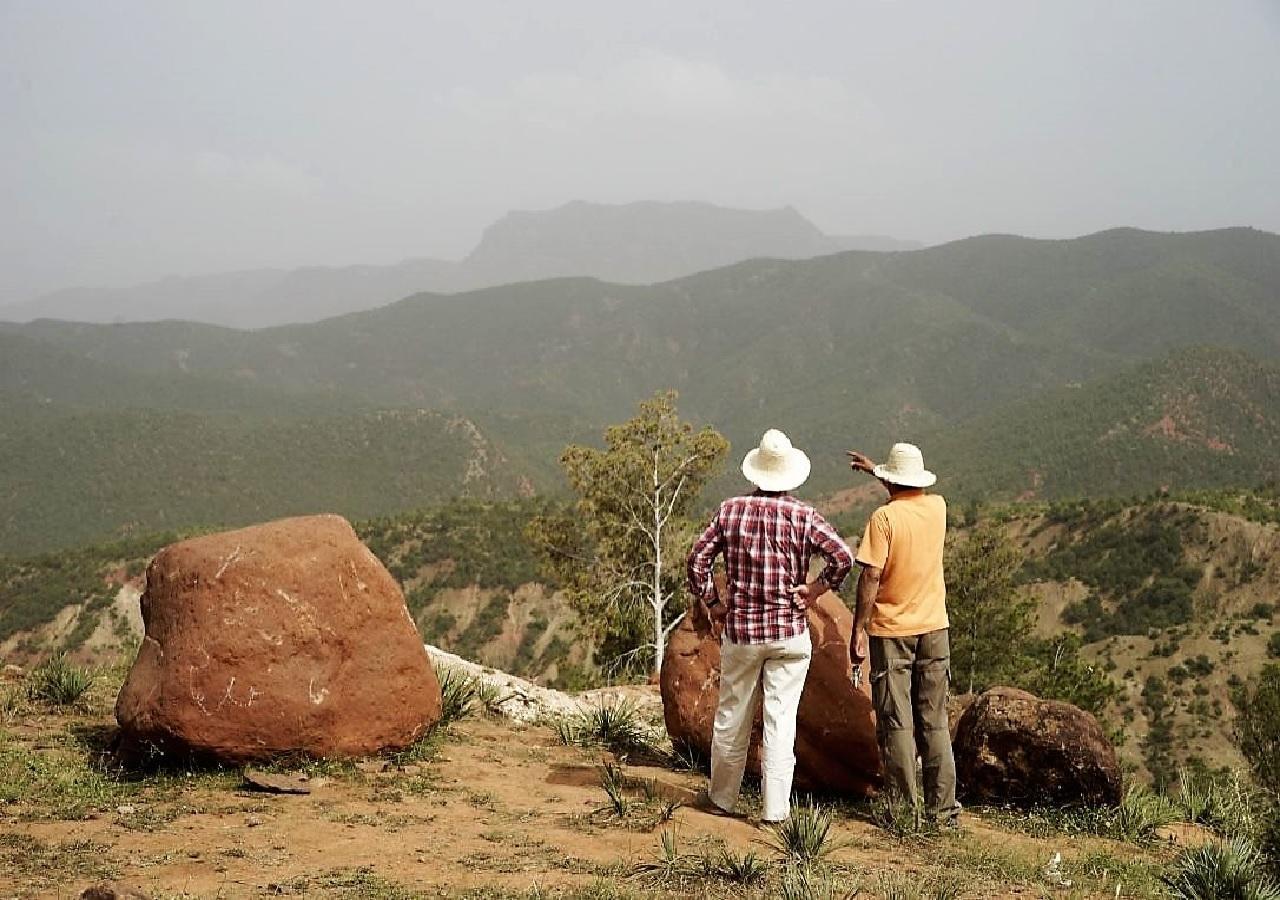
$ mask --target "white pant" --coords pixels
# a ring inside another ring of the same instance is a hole
[[[756,702],[763,684],[763,736],[761,760],[763,791],[763,819],[776,822],[789,816],[791,787],[795,763],[796,714],[811,659],[811,641],[808,631],[787,640],[758,644],[736,644],[722,639],[719,699],[714,724],[712,747],[710,799],[719,807],[730,812],[735,808],[745,769]]]

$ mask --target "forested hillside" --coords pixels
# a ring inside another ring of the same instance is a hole
[[[1143,773],[1173,772],[1175,764],[1238,765],[1232,732],[1231,691],[1268,661],[1280,657],[1280,495],[1275,492],[1216,491],[1187,496],[980,508],[957,515],[949,540],[964,543],[975,521],[998,518],[1021,558],[1018,593],[1035,597],[1038,634],[1056,640],[1073,631],[1086,642],[1081,653],[1115,684],[1115,697],[1103,706],[1102,717],[1120,742],[1122,756]],[[544,583],[523,530],[530,517],[546,509],[544,500],[507,503],[458,503],[357,523],[357,531],[403,585],[410,609],[425,640],[483,663],[557,685],[577,687],[597,680],[576,616],[553,587]],[[140,634],[137,604],[146,559],[175,535],[155,535],[0,563],[0,655],[17,661],[64,649],[83,662],[106,662],[131,651]]]
[[[1201,348],[1183,351],[1092,382],[1049,391],[953,429],[941,430],[928,441],[933,457],[947,462],[946,490],[956,498],[1058,498],[1138,494],[1158,490],[1257,485],[1280,476],[1280,367],[1264,364],[1238,352]]]
[[[0,397],[11,397],[0,435],[12,455],[7,493],[16,504],[51,498],[24,551],[65,532],[68,541],[119,533],[123,527],[180,527],[227,521],[233,492],[245,520],[325,505],[352,516],[379,514],[466,492],[557,489],[556,457],[570,440],[591,440],[656,390],[677,388],[682,415],[714,425],[742,449],[769,426],[787,430],[815,459],[809,497],[849,486],[842,451],[850,445],[881,454],[892,440],[916,440],[954,498],[1126,493],[1160,487],[1249,486],[1266,479],[1276,451],[1277,362],[1280,358],[1280,237],[1246,228],[1190,234],[1111,231],[1065,242],[989,236],[907,253],[850,252],[803,261],[753,261],[645,288],[578,278],[522,283],[451,296],[420,295],[380,309],[310,324],[248,332],[191,323],[92,325],[46,321],[0,327]],[[470,421],[507,462],[466,481],[473,446],[456,432],[418,438],[405,431]],[[121,504],[162,484],[179,492],[193,484],[211,500],[132,515]],[[92,442],[77,441],[65,411],[95,410],[118,424],[96,424]],[[318,448],[304,478],[279,478],[305,446]],[[251,411],[282,420],[262,429],[236,418]],[[132,467],[155,459],[147,479]],[[732,472],[715,490],[736,489]]]

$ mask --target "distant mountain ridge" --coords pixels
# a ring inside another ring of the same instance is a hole
[[[877,236],[829,237],[791,207],[775,210],[741,210],[694,202],[608,205],[576,201],[551,210],[511,212],[486,229],[477,247],[462,262],[418,258],[394,264],[252,270],[192,277],[174,277],[123,288],[72,288],[0,308],[0,320],[21,321],[42,318],[100,323],[179,319],[246,329],[313,321],[370,309],[422,292],[451,293],[522,281],[582,275],[620,283],[647,285],[754,258],[804,258],[852,249],[903,250],[919,248],[918,243]]]
[[[850,487],[842,451],[850,445],[879,454],[894,440],[915,440],[945,479],[940,488],[954,498],[1123,493],[1160,487],[1254,486],[1274,469],[1280,352],[1280,237],[1247,229],[1173,235],[1117,230],[1065,242],[990,236],[902,254],[853,251],[799,261],[755,260],[651,286],[619,285],[583,278],[525,282],[449,296],[421,294],[382,308],[314,323],[247,332],[191,322],[103,325],[47,321],[0,327],[0,398],[13,397],[13,411],[0,418],[0,436],[21,435],[0,476],[0,497],[22,494],[25,503],[60,497],[50,519],[92,520],[59,485],[112,476],[113,466],[133,466],[143,427],[157,427],[151,466],[180,481],[185,465],[203,478],[220,477],[214,453],[185,458],[184,413],[211,416],[208,446],[228,449],[253,432],[225,417],[343,419],[330,430],[343,451],[331,457],[325,476],[340,482],[354,466],[366,500],[346,499],[357,516],[394,511],[401,483],[424,458],[415,453],[359,453],[359,446],[403,448],[411,437],[379,410],[433,411],[414,427],[443,454],[466,454],[459,435],[424,436],[455,418],[471,422],[507,461],[479,494],[500,496],[515,483],[540,491],[560,486],[555,461],[568,442],[597,440],[603,426],[625,419],[653,391],[676,388],[684,416],[716,426],[739,448],[754,444],[765,427],[782,427],[815,461],[806,497]],[[267,494],[281,502],[274,455],[308,452],[302,436],[328,433],[299,423],[275,451],[269,441],[254,444],[265,484],[242,481],[243,503]],[[47,407],[72,424],[78,415],[132,423],[53,465],[76,440],[73,424],[51,429],[36,412]],[[463,467],[416,490],[417,505],[460,492]],[[306,496],[342,499],[341,492],[298,487]],[[742,485],[731,466],[716,492]],[[191,502],[187,524],[201,524],[199,502]]]

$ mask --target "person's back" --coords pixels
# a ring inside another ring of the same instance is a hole
[[[736,643],[751,643],[764,639],[785,639],[802,633],[807,627],[807,616],[794,602],[793,587],[806,581],[812,555],[838,549],[829,541],[832,533],[816,510],[786,494],[758,493],[726,499],[720,506],[716,518],[722,541],[729,595],[725,627],[726,637]]]
[[[936,476],[924,468],[923,456],[916,446],[900,442],[891,448],[888,464],[878,465],[861,453],[850,451],[852,468],[874,474],[888,490],[891,498],[870,517],[856,558],[861,567],[851,658],[857,668],[870,652],[872,697],[876,713],[878,734],[888,789],[916,804],[915,758],[919,749],[923,762],[926,802],[930,815],[948,826],[958,823],[959,806],[955,798],[955,768],[949,733],[947,698],[950,666],[949,623],[946,610],[943,554],[946,526],[946,501],[923,490],[936,482]]]
[[[871,516],[863,543],[859,548],[859,560],[882,570],[880,587],[867,629],[872,636],[897,637],[926,633],[949,627],[945,604],[943,559],[946,525],[946,504],[941,496],[916,489],[897,492]]]
[[[852,553],[819,512],[787,494],[807,479],[811,461],[779,431],[769,430],[742,462],[743,475],[758,488],[754,494],[724,500],[687,558],[688,588],[705,604],[712,621],[723,622],[719,693],[713,732],[707,811],[730,813],[735,809],[746,764],[756,699],[762,698],[762,821],[780,821],[789,815],[794,758],[796,715],[812,652],[805,611],[808,601],[840,586],[852,566]],[[729,590],[728,598],[718,598],[712,575],[714,558],[724,556]],[[821,576],[810,583],[807,578],[810,559],[816,552],[828,560]]]

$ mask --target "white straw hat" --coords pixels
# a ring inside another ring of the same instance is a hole
[[[885,464],[875,466],[873,472],[876,477],[888,482],[902,486],[923,488],[933,485],[937,479],[935,474],[925,469],[922,453],[918,447],[909,443],[896,443],[891,448],[888,459]]]
[[[775,429],[770,429],[763,435],[759,447],[750,451],[743,460],[742,471],[745,477],[762,490],[774,492],[784,492],[792,490],[803,484],[810,474],[811,462],[806,454],[793,446],[785,434]]]

